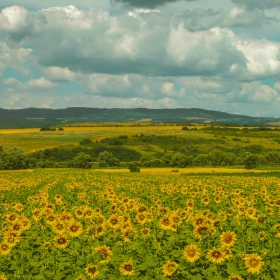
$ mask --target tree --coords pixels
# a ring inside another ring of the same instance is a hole
[[[77,156],[73,158],[73,161],[74,167],[79,168],[90,169],[92,165],[92,157],[84,153],[85,152],[80,152]]]
[[[194,165],[199,166],[207,166],[209,163],[209,156],[206,154],[199,154],[194,160]]]
[[[251,155],[247,155],[244,159],[244,165],[246,169],[252,169],[256,167],[257,165],[258,160],[258,156],[254,154],[249,154]]]
[[[161,167],[165,166],[165,165],[164,161],[161,160],[152,156],[145,156],[141,158],[141,162],[142,166],[149,167]]]
[[[118,166],[120,165],[120,161],[116,158],[113,155],[113,154],[107,151],[104,151],[99,153],[98,161],[99,163],[99,167],[111,167]]]
[[[178,153],[176,154],[174,154],[170,163],[170,166],[175,167],[181,167],[181,168],[192,165],[194,160],[193,156],[186,156],[182,154]]]
[[[85,139],[84,139],[78,143],[82,146],[91,146],[93,144],[92,140],[91,140],[87,138]]]
[[[47,126],[48,127],[44,127],[40,128],[40,131],[56,131],[56,128],[55,127],[51,127]]]
[[[128,167],[131,173],[132,172],[140,172],[140,168],[138,163],[136,162],[131,162],[133,163],[129,163]]]
[[[2,155],[2,159],[3,163],[2,164],[4,168],[4,169],[11,170],[25,169],[28,168],[27,159],[27,157],[23,150],[16,148],[12,148],[7,152],[3,154]]]

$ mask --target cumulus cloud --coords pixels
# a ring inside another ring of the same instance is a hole
[[[238,50],[242,51],[246,57],[247,61],[247,66],[249,71],[249,75],[256,76],[254,77],[261,76],[266,76],[275,75],[280,72],[280,62],[279,58],[280,52],[280,43],[273,43],[263,39],[264,40],[253,40],[255,41],[239,40],[234,43],[234,44]]]
[[[237,102],[255,104],[272,104],[279,103],[280,99],[279,98],[280,96],[278,92],[274,89],[266,85],[260,85],[262,84],[258,81],[253,81],[255,82],[247,83],[242,83],[242,88],[241,90],[236,92],[234,90],[231,94],[231,99],[230,97],[231,102]]]
[[[276,8],[280,8],[280,1],[278,0],[231,0],[232,2],[233,3],[237,5],[244,6],[251,10],[258,9],[262,9],[260,10],[267,9]]]
[[[231,68],[234,63],[238,71],[245,71],[245,56],[231,45],[232,31],[216,27],[202,32],[190,32],[179,18],[172,20],[168,14],[157,12],[138,11],[137,14],[129,14],[117,16],[111,16],[108,12],[92,10],[88,12],[81,12],[73,6],[66,7],[52,8],[29,14],[28,22],[33,22],[36,26],[27,30],[37,30],[30,34],[26,33],[26,40],[34,46],[34,52],[40,64],[45,67],[53,67],[66,68],[73,72],[115,74],[119,75],[131,73],[149,76],[161,76],[210,75],[231,73]],[[170,28],[162,28],[166,25]]]
[[[2,10],[0,14],[0,30],[15,31],[24,27],[26,23],[26,19],[28,12],[24,7],[18,6],[12,6],[2,9]]]
[[[198,8],[191,11],[187,10],[182,15],[184,19],[185,24],[189,31],[194,31],[209,30],[209,29],[217,26],[222,28],[239,27],[254,28],[261,27],[265,24],[269,24],[280,21],[274,17],[270,17],[266,16],[263,12],[257,10],[251,11],[247,11],[239,7],[233,7],[227,11],[221,9],[217,10],[209,9],[204,9]]]
[[[79,73],[76,73],[71,71],[67,68],[53,67],[47,67],[42,69],[45,77],[54,82],[72,82],[76,80],[80,77]]]
[[[2,83],[7,86],[13,86],[26,90],[30,89],[34,89],[47,90],[52,89],[58,86],[58,84],[52,82],[47,80],[43,77],[36,79],[30,79],[30,80],[26,82],[22,82],[12,77],[10,77],[8,78],[3,80]]]
[[[19,46],[15,46],[7,44],[6,42],[1,42],[0,40],[0,77],[8,67],[12,69],[16,72],[26,76],[30,75],[31,72],[28,65],[32,63],[34,63],[35,58],[33,54],[33,50],[30,48],[23,48]]]
[[[0,77],[4,75],[0,84],[0,103],[8,108],[25,107],[61,107],[74,106],[111,107],[148,107],[153,108],[198,107],[240,113],[246,108],[246,113],[253,115],[255,110],[265,107],[268,113],[270,104],[276,113],[279,104],[280,82],[276,82],[274,88],[261,84],[260,80],[267,77],[280,78],[280,43],[276,40],[258,39],[252,35],[248,36],[248,30],[257,33],[263,25],[268,28],[267,23],[273,23],[273,28],[277,28],[277,19],[266,16],[266,12],[259,9],[250,9],[237,3],[227,9],[206,9],[198,8],[175,14],[168,12],[167,5],[164,9],[155,2],[141,6],[139,1],[122,0],[125,4],[134,3],[134,7],[117,5],[118,12],[92,9],[82,10],[73,5],[60,7],[49,7],[36,11],[27,11],[24,7],[14,6],[2,9],[0,16],[1,39],[0,44]]]

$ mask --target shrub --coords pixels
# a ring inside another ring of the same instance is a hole
[[[133,162],[129,164],[128,167],[131,173],[132,172],[140,172],[140,168],[138,163],[137,162]]]

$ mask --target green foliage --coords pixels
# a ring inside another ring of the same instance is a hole
[[[254,154],[251,154],[247,155],[244,159],[244,164],[246,169],[252,169],[256,167],[257,167],[258,160],[258,156]]]
[[[194,165],[197,166],[206,166],[210,164],[210,159],[208,155],[206,154],[199,154],[194,160]]]
[[[86,155],[86,154],[82,152],[78,154],[76,158],[75,156],[73,159],[74,167],[79,168],[87,169],[91,168],[92,164],[92,157],[88,155]]]
[[[145,156],[141,158],[141,165],[145,167],[161,167],[165,166],[165,165],[164,161],[161,160],[152,156]]]
[[[59,127],[58,130],[59,131],[64,131],[64,128],[63,127]]]
[[[194,160],[193,156],[186,156],[182,154],[178,153],[177,153],[175,154],[174,154],[169,164],[169,166],[175,167],[179,167],[183,168],[192,165]]]
[[[84,139],[78,143],[82,146],[92,146],[93,144],[92,140],[87,138],[88,139]]]
[[[55,127],[48,126],[40,128],[40,131],[56,131],[56,128]]]
[[[21,169],[25,169],[29,167],[28,164],[28,159],[25,153],[20,149],[16,148],[12,148],[7,152],[2,151],[0,158],[1,161],[0,165],[0,169],[13,170]]]
[[[132,172],[140,172],[140,170],[139,163],[137,162],[131,162],[133,163],[129,163],[128,167],[131,173]]]
[[[98,159],[99,167],[116,167],[120,165],[120,161],[116,158],[114,157],[112,153],[105,151],[100,153]]]

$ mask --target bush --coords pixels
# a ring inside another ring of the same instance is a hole
[[[138,163],[137,162],[133,162],[129,164],[128,167],[131,173],[132,172],[140,172],[140,168]]]
[[[78,168],[89,169],[91,168],[92,164],[92,157],[88,155],[86,155],[86,154],[82,152],[77,155],[77,156],[73,158],[73,161],[74,167]]]
[[[56,131],[56,128],[54,127],[46,126],[48,127],[44,127],[40,128],[40,131]]]
[[[88,139],[84,139],[78,143],[82,146],[89,146],[93,144],[92,140],[91,140],[87,138]]]
[[[252,169],[256,167],[257,165],[258,160],[258,156],[254,154],[249,154],[251,155],[247,155],[244,160],[244,164],[246,169]]]
[[[99,167],[113,167],[118,166],[120,165],[120,161],[116,158],[112,155],[114,154],[107,152],[109,151],[106,151],[99,153],[98,161],[99,163]]]

